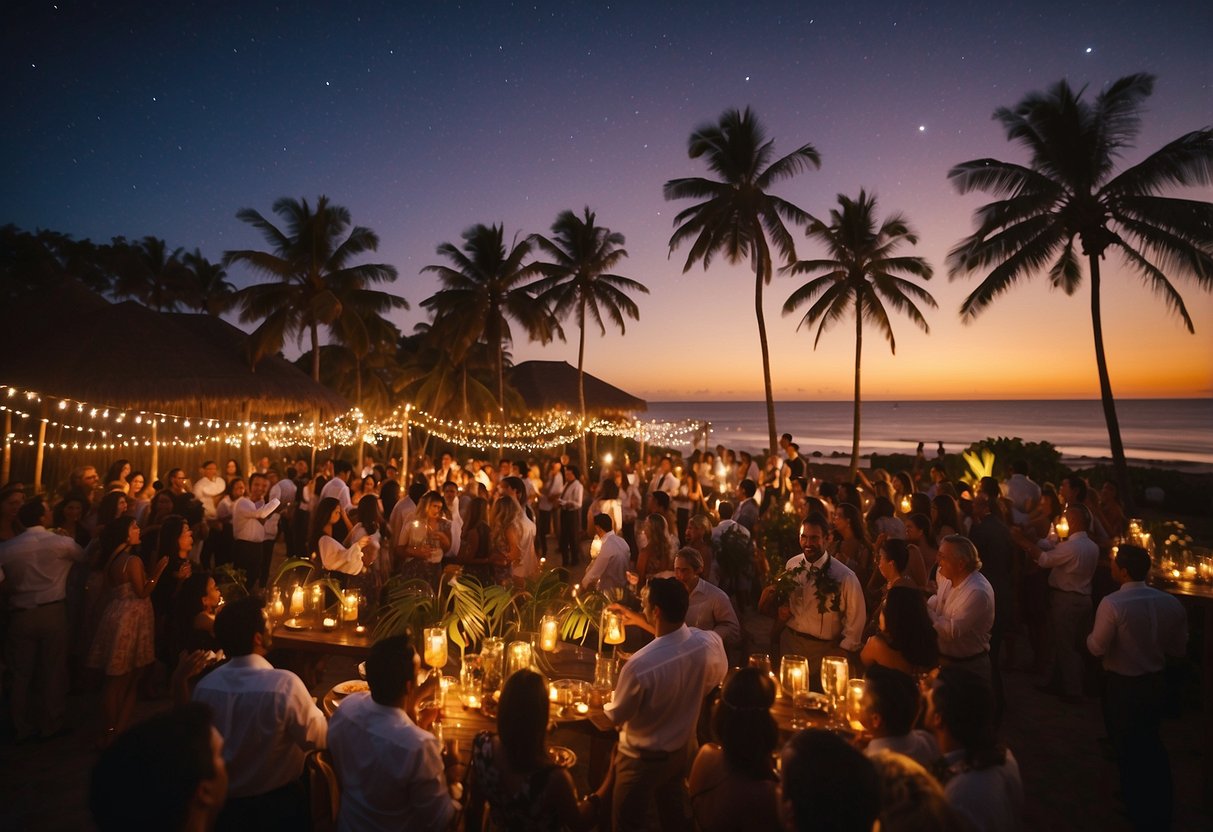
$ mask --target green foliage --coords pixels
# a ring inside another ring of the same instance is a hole
[[[736,592],[744,576],[752,572],[754,544],[750,536],[735,526],[730,528],[713,543],[714,555],[718,568],[721,586],[726,592]]]
[[[984,447],[979,447],[974,451],[965,451],[962,455],[968,469],[962,477],[963,481],[975,489],[983,479],[994,476],[994,466],[996,457],[992,451]]]
[[[212,574],[221,595],[227,602],[248,596],[247,577],[245,570],[240,569],[231,563],[217,565]]]
[[[406,579],[401,576],[393,576],[384,586],[373,636],[374,640],[403,634],[407,631],[417,635],[434,618],[437,607],[433,590],[427,582],[418,578]]]
[[[450,640],[464,650],[479,643],[487,636],[504,637],[509,631],[505,623],[512,618],[516,626],[518,622],[518,609],[514,602],[517,595],[512,588],[493,584],[485,585],[472,575],[460,574],[449,580],[448,585],[450,590],[445,603],[446,614],[442,623],[447,627]]]
[[[966,453],[978,454],[984,450],[993,453],[995,458],[991,475],[1001,480],[1011,477],[1011,464],[1017,460],[1027,461],[1031,478],[1038,483],[1049,482],[1056,483],[1070,471],[1061,462],[1062,453],[1050,442],[1025,442],[1019,437],[988,437],[983,440],[974,443],[966,449]]]
[[[770,565],[769,574],[774,575],[782,570],[788,559],[800,552],[799,537],[799,519],[797,515],[780,510],[776,510],[765,515],[762,520],[760,539],[766,559]]]

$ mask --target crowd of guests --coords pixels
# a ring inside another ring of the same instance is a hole
[[[112,745],[93,785],[96,817],[133,818],[109,792],[112,769],[167,769],[164,736],[190,749],[188,774],[171,771],[182,817],[231,828],[309,823],[301,777],[306,754],[327,747],[342,788],[340,829],[445,828],[456,818],[476,830],[487,816],[500,828],[641,828],[653,813],[665,829],[827,829],[1017,829],[1023,798],[1017,760],[998,740],[1004,667],[1030,661],[1047,693],[1081,704],[1094,659],[1103,661],[1105,715],[1130,816],[1139,829],[1170,821],[1170,773],[1158,732],[1163,663],[1187,649],[1186,617],[1174,599],[1145,585],[1149,553],[1119,542],[1128,521],[1110,482],[1097,493],[1079,476],[1037,486],[1021,462],[1007,481],[952,482],[942,460],[893,475],[876,470],[852,483],[818,480],[786,433],[779,452],[760,462],[726,448],[603,465],[585,473],[566,457],[498,462],[418,457],[402,473],[394,463],[291,460],[264,460],[245,477],[236,463],[202,462],[193,480],[178,467],[155,483],[119,459],[101,479],[93,467],[76,468],[59,500],[26,496],[18,485],[0,491],[0,563],[7,591],[11,706],[18,742],[62,733],[67,687],[102,678],[103,748]],[[521,587],[550,563],[585,570],[580,586],[625,600],[614,607],[644,643],[624,666],[606,715],[620,732],[607,778],[583,798],[544,754],[548,691],[539,676],[514,674],[502,692],[498,734],[478,737],[466,769],[456,749],[441,747],[417,707],[436,681],[419,677],[417,652],[407,637],[376,642],[366,666],[370,695],[353,698],[327,723],[298,677],[267,662],[273,636],[262,608],[279,540],[285,557],[311,559],[343,583],[375,592],[395,575],[436,583],[451,564],[488,582]],[[750,651],[807,657],[817,690],[823,657],[842,656],[867,682],[862,749],[827,731],[807,730],[782,745],[770,711],[777,691],[769,673],[743,664]],[[193,688],[194,705],[130,729],[136,696],[157,664],[179,681],[208,669]],[[771,534],[794,515],[799,551],[771,573]],[[739,623],[749,602],[772,619],[770,643],[755,645]],[[221,606],[216,578],[243,580],[250,596]]]

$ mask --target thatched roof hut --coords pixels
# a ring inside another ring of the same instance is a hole
[[[577,369],[563,361],[544,361],[536,360],[518,363],[509,372],[510,383],[523,398],[528,408],[534,412],[555,409],[579,410]],[[624,391],[586,372],[584,376],[584,383],[587,413],[592,415],[621,414],[647,410],[647,402]]]
[[[252,419],[319,416],[325,419],[348,411],[350,404],[279,356],[266,357],[251,367],[246,334],[225,321],[205,315],[157,312],[136,302],[111,303],[74,280],[24,296],[0,309],[0,382],[47,395],[136,410],[225,419]],[[34,472],[41,472],[40,458]]]

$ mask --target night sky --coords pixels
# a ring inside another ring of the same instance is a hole
[[[762,389],[749,264],[681,272],[686,251],[667,252],[674,214],[687,205],[663,202],[665,180],[708,173],[685,153],[690,130],[731,107],[753,106],[783,154],[808,141],[821,152],[823,165],[774,191],[812,213],[825,215],[839,192],[877,191],[883,213],[904,210],[922,238],[914,250],[936,266],[930,337],[896,317],[897,356],[876,336],[865,339],[864,388],[868,398],[1089,397],[1097,395],[1086,286],[1073,298],[1049,291],[1044,275],[1013,290],[971,325],[961,324],[956,309],[977,278],[948,283],[943,256],[971,227],[971,212],[987,195],[956,196],[944,175],[952,164],[984,156],[1023,161],[990,113],[1064,77],[1094,92],[1117,77],[1144,70],[1159,76],[1130,164],[1175,137],[1213,122],[1213,4],[1197,2],[1056,1],[1023,3],[314,3],[8,3],[0,45],[3,68],[0,221],[96,240],[153,235],[216,260],[229,248],[263,248],[261,237],[234,217],[247,206],[268,215],[275,198],[328,196],[382,237],[377,259],[399,267],[397,291],[414,306],[395,320],[406,332],[425,316],[418,305],[437,285],[418,270],[438,260],[433,249],[475,223],[505,223],[507,234],[547,232],[558,211],[589,205],[602,223],[625,234],[630,257],[619,272],[647,284],[640,321],[588,343],[586,369],[649,399],[757,399]],[[1119,396],[1206,396],[1213,393],[1213,297],[1177,280],[1198,329],[1194,337],[1114,259],[1108,263],[1105,330],[1114,389]],[[824,335],[820,346],[778,310],[798,282],[777,276],[766,294],[776,398],[845,399],[852,385],[853,327],[846,322]],[[515,344],[514,357],[576,360],[575,329],[566,345]],[[800,257],[822,255],[797,232]],[[249,280],[237,267],[230,276],[240,286]]]

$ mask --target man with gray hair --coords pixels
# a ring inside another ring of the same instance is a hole
[[[937,591],[928,601],[928,610],[938,635],[941,664],[958,666],[981,677],[990,685],[992,679],[992,668],[989,655],[990,637],[995,615],[995,600],[993,588],[981,572],[981,561],[973,542],[961,535],[948,535],[940,544],[938,558]]]
[[[728,596],[724,591],[702,579],[703,562],[701,553],[693,547],[683,547],[674,556],[674,576],[688,589],[689,603],[686,619],[687,626],[713,631],[720,635],[727,651],[739,649],[741,642],[741,629],[738,617]]]

